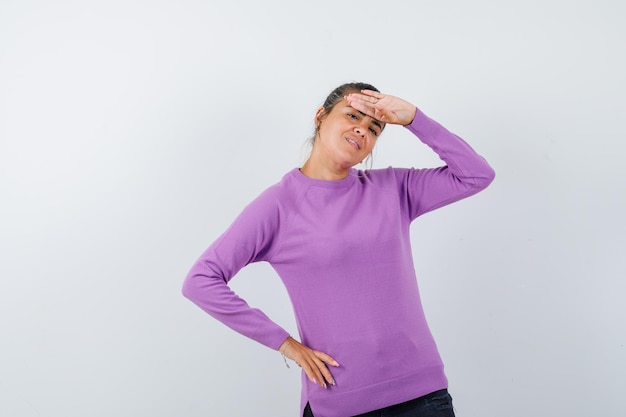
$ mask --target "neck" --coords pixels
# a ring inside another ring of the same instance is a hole
[[[329,180],[340,180],[347,177],[349,173],[349,168],[334,167],[330,167],[320,163],[316,163],[312,155],[304,164],[300,170],[306,176],[314,179]]]

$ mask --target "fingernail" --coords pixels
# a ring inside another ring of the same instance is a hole
[[[331,385],[336,386],[336,384],[334,380],[335,379],[331,380],[330,384],[331,382]]]

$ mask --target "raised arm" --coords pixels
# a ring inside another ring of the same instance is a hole
[[[399,188],[408,205],[408,213],[411,219],[427,212],[474,194],[487,187],[494,180],[495,172],[489,165],[470,145],[437,122],[427,116],[411,103],[396,97],[366,90],[359,94],[352,94],[346,97],[353,107],[381,121],[404,126],[439,155],[446,165],[438,168],[422,169],[396,169]]]

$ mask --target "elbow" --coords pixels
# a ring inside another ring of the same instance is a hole
[[[487,169],[485,181],[486,182],[485,187],[492,183],[494,181],[496,174],[495,175],[495,170],[489,166],[488,167],[488,171]]]
[[[496,175],[494,170],[488,165],[486,165],[484,170],[480,176],[475,177],[475,186],[480,190],[487,188],[494,180]]]
[[[192,300],[195,292],[195,288],[192,282],[192,276],[190,273],[185,279],[182,286],[181,292],[184,297],[188,299]]]
[[[199,262],[189,271],[182,284],[181,292],[184,297],[197,304],[197,303],[206,298],[207,293],[226,283],[226,279],[219,273],[213,269],[207,267],[203,263]]]
[[[199,281],[201,278],[196,272],[192,270],[186,277],[183,283],[181,291],[182,295],[193,302],[198,298],[201,283]]]

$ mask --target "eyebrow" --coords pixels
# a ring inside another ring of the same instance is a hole
[[[381,129],[382,132],[383,128],[383,127],[380,122],[373,118],[370,119],[372,119],[372,123]],[[369,116],[362,112],[358,110],[356,111],[361,114],[363,116]]]

